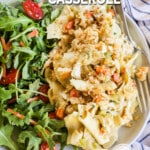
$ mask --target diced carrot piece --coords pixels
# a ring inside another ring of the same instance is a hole
[[[102,100],[102,96],[100,95],[96,96],[96,97],[94,101],[97,103],[101,101]]]
[[[37,29],[34,29],[33,31],[28,34],[29,39],[30,38],[34,37],[38,37],[38,35],[39,33]]]
[[[65,79],[64,80],[69,78],[70,76],[70,72],[64,72],[61,77],[63,78],[61,79]]]
[[[73,97],[79,97],[80,96],[79,92],[75,89],[72,89],[70,92],[70,96]]]
[[[6,50],[7,52],[7,45],[5,40],[4,37],[1,37],[1,40],[2,46],[5,52]]]
[[[88,18],[93,16],[91,15],[93,15],[91,11],[87,11],[85,14],[85,16]]]
[[[8,108],[7,111],[8,112],[12,113],[14,115],[18,118],[20,119],[24,119],[25,117],[25,116],[16,111],[12,110],[14,109]]]
[[[107,11],[111,13],[114,18],[116,14],[114,9],[112,8],[111,8]]]
[[[73,29],[74,25],[74,20],[73,19],[69,21],[65,24],[65,29],[68,30]]]
[[[113,81],[117,83],[121,82],[120,81],[120,77],[119,73],[114,73],[112,76]]]
[[[32,101],[37,101],[39,98],[39,96],[34,96],[36,97],[29,98],[27,101],[27,103],[34,102]]]
[[[105,75],[109,73],[109,68],[108,68],[104,65],[100,65],[102,66],[98,66],[96,69],[96,73],[99,74],[100,74],[100,73]]]
[[[65,110],[63,108],[59,107],[56,111],[56,115],[59,119],[63,119],[65,115],[64,112]]]
[[[122,68],[121,71],[122,74],[126,74],[126,68]]]
[[[26,46],[24,45],[26,44],[22,41],[20,41],[19,45],[22,47]]]
[[[104,135],[103,134],[105,133],[105,131],[102,127],[100,130],[100,134]]]
[[[37,122],[32,119],[30,119],[30,123],[33,125],[37,125]]]
[[[2,46],[4,50],[5,51],[9,50],[11,47],[11,43],[9,41],[7,44],[4,38],[5,37],[1,37],[1,40]]]

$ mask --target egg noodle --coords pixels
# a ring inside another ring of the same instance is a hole
[[[141,73],[141,70],[134,65],[134,61],[138,57],[138,53],[135,53],[133,47],[122,32],[118,24],[118,22],[112,11],[110,6],[105,5],[95,6],[97,5],[83,6],[69,6],[65,5],[61,14],[54,22],[47,27],[47,38],[50,39],[55,38],[60,39],[57,46],[50,52],[49,59],[45,65],[46,68],[45,75],[50,87],[48,94],[51,103],[55,105],[56,109],[60,109],[63,113],[66,126],[68,130],[67,144],[72,144],[87,150],[102,150],[110,148],[118,139],[118,132],[119,128],[130,123],[133,119],[133,115],[135,112],[139,102],[137,100],[138,94],[134,78],[137,73],[143,80],[147,71]]]

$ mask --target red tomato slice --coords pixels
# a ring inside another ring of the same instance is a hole
[[[44,16],[43,10],[41,9],[37,3],[31,0],[26,0],[26,1],[22,3],[23,8],[26,14],[26,15],[35,20],[41,20]]]
[[[50,112],[48,115],[50,119],[58,119],[55,112]]]
[[[18,79],[20,79],[20,73],[18,73],[18,76],[17,75],[17,71],[19,70],[15,69],[11,69],[6,75],[6,77],[1,79],[0,82],[0,84],[5,85],[11,84],[12,82],[12,84],[15,83],[16,79],[16,77],[18,77]]]
[[[40,146],[40,150],[50,150],[47,142],[46,141],[42,142],[42,144]],[[56,146],[54,146],[53,150],[57,150]]]
[[[40,145],[40,150],[49,150],[49,148],[48,143],[44,141],[45,142],[41,142],[43,143]]]
[[[41,86],[38,91],[47,95],[49,89],[49,85],[47,84],[45,84]],[[49,102],[49,98],[45,96],[41,95],[39,95],[39,97],[43,102],[48,103]]]

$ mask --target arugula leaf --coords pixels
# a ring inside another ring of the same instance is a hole
[[[60,14],[62,10],[62,7],[61,7],[54,9],[51,13],[51,21],[54,21]]]
[[[47,24],[48,26],[51,22],[51,16],[52,6],[48,3],[43,3],[42,7],[41,7],[44,12],[44,14],[45,14],[43,19],[41,21],[41,26],[45,28],[47,27]]]
[[[36,125],[35,128],[37,131],[37,132],[41,133],[41,134],[44,139],[48,144],[50,148],[50,149],[54,149],[53,148],[55,145],[55,143],[53,139],[54,134],[51,130],[49,134],[48,131],[40,125]]]
[[[34,82],[29,85],[29,92],[32,97],[34,93],[31,91],[37,91],[40,87],[40,79],[36,79]]]
[[[44,128],[43,131],[42,135],[43,135],[46,141],[49,142],[50,139],[50,141],[49,145],[53,144],[50,142],[55,141],[60,142],[63,146],[64,142],[66,146],[67,133],[67,129],[66,131],[64,120],[62,120],[50,119],[47,112],[43,115],[43,116],[41,120],[37,123],[39,124]],[[43,132],[45,132],[44,129],[48,129],[50,131],[50,135],[44,135],[47,134]]]
[[[22,2],[24,0],[12,0],[14,1],[10,0],[6,1],[7,0],[1,0],[2,3],[7,5],[12,6],[10,5],[14,6],[17,2],[18,5],[18,2]],[[13,8],[15,7],[12,7],[12,9]]]
[[[38,150],[39,149],[39,145],[40,145],[42,140],[40,140],[42,139],[38,137],[36,133],[35,135],[35,132],[31,131],[24,131],[19,134],[18,142],[25,144],[26,144],[26,141],[29,141],[27,146],[26,149],[27,150]]]
[[[42,64],[42,66],[47,59],[48,59],[48,55],[46,53],[42,52],[41,54],[41,58],[40,59]]]
[[[3,72],[3,68],[4,67],[0,66],[0,80],[1,80]]]
[[[12,53],[16,53],[21,52],[29,55],[29,57],[30,55],[32,60],[33,58],[36,54],[37,53],[30,49],[32,48],[29,47],[13,47],[11,51]]]
[[[22,70],[22,78],[24,79],[28,79],[30,77],[29,72],[29,65],[30,61],[27,61],[24,66]]]
[[[15,56],[14,61],[14,67],[16,70],[19,66],[19,59],[20,53],[19,53]]]
[[[0,56],[4,55],[3,54],[3,50],[1,42],[0,43]]]
[[[50,127],[56,130],[57,131],[62,128],[66,126],[65,125],[64,120],[61,120],[51,119],[48,117],[48,113],[45,113],[43,116],[42,120],[41,118],[41,123],[43,127],[48,128],[46,127]]]
[[[7,4],[7,6],[3,4],[0,3],[0,14],[4,16],[5,15],[13,16],[17,17],[18,13],[18,9],[14,7],[8,6]]]
[[[15,25],[22,24],[24,28],[28,26],[30,22],[31,24],[33,21],[27,17],[23,15],[20,15],[18,18],[10,16],[1,16],[0,14],[0,29],[3,30],[7,31],[11,31],[17,26]]]
[[[9,124],[13,126],[22,127],[25,125],[25,122],[24,119],[20,119],[10,113],[5,110],[5,111],[2,112],[2,116],[8,119]],[[27,124],[30,124],[29,120],[28,123],[26,123]],[[25,121],[27,122],[27,120]]]
[[[35,107],[33,111],[35,112],[32,114],[32,116],[37,118],[41,121],[38,121],[38,123],[43,125],[44,123],[40,120],[44,120],[41,118],[43,118],[46,113],[47,115],[47,111],[48,112],[54,111],[54,106],[49,104],[50,105],[45,104],[47,105],[43,105],[42,104],[42,108],[41,105],[38,106],[41,107],[40,109],[36,107],[36,109]],[[31,110],[31,106],[32,108],[35,102],[33,102],[29,107],[28,109]],[[41,104],[44,102],[40,101],[38,102],[43,102]]]
[[[27,29],[22,32],[21,32],[15,36],[11,36],[13,37],[9,40],[11,41],[15,40],[19,38],[23,35],[29,32],[34,30],[35,29],[36,29],[33,25],[32,26],[27,28]]]
[[[6,90],[5,88],[0,87],[0,102],[3,103],[12,97],[12,93],[15,93],[16,90],[12,89],[8,90],[10,89]]]
[[[40,85],[41,84],[40,79],[36,79],[36,80],[32,82],[31,80],[29,84],[27,81],[27,87],[28,85],[27,89],[20,89],[20,91],[26,91],[26,93],[21,93],[24,94],[26,95],[26,98],[31,97],[35,94],[39,93],[36,91],[39,89]],[[36,92],[38,93],[33,93]],[[24,84],[24,83],[23,82],[23,84]],[[27,95],[28,95],[28,96],[27,97]]]
[[[12,140],[11,136],[13,129],[14,128],[10,125],[4,125],[6,126],[1,126],[0,129],[0,145],[5,146],[11,149],[12,150],[18,150],[18,147],[16,143]]]
[[[5,61],[7,68],[11,68],[12,64],[13,60],[12,62],[12,57],[13,57],[11,53],[9,53],[8,55],[7,53],[6,62]]]

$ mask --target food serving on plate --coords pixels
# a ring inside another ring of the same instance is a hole
[[[113,10],[108,6],[89,6],[91,7],[81,6],[77,7],[69,6],[54,8],[48,3],[36,3],[39,1],[25,0],[18,0],[19,4],[16,7],[0,4],[0,114],[1,118],[0,125],[0,145],[5,146],[12,150],[32,150],[36,150],[57,149],[56,143],[60,143],[62,150],[66,144],[71,144],[77,150],[79,146],[87,150],[109,148],[117,139],[118,129],[132,120],[134,111],[138,105],[137,100],[137,90],[133,79],[136,74],[143,81],[147,71],[146,67],[137,68],[133,64],[138,54],[133,52],[133,48],[122,33],[115,19]]]
[[[0,119],[0,145],[5,146],[11,150],[32,150],[36,150],[40,149],[43,150],[49,147],[55,147],[55,141],[61,143],[65,143],[66,131],[63,119],[61,120],[52,119],[52,114],[55,110],[54,106],[51,105],[47,96],[47,90],[49,89],[49,85],[46,81],[42,72],[43,66],[48,57],[48,54],[51,48],[55,46],[57,39],[47,40],[46,31],[46,27],[61,13],[61,8],[54,9],[48,2],[44,3],[38,3],[30,0],[26,0],[22,1],[18,0],[18,5],[14,7],[15,6],[7,6],[1,3],[0,4]]]
[[[134,64],[135,59],[138,57],[138,51],[136,54],[133,47],[127,39],[127,37],[122,33],[115,16],[115,12],[110,6],[104,5],[98,6],[94,5],[92,6],[65,6],[61,14],[53,23],[48,26],[48,39],[55,38],[61,39],[60,40],[57,45],[49,55],[49,59],[46,64],[46,78],[50,86],[48,94],[51,104],[54,104],[56,109],[56,113],[60,119],[64,118],[66,126],[68,130],[67,143],[81,147],[86,150],[97,150],[110,148],[118,139],[118,131],[120,127],[127,125],[129,126],[138,105],[137,96],[138,98],[138,93],[134,79],[135,75],[141,80],[145,80],[148,69],[147,67],[136,68]]]

